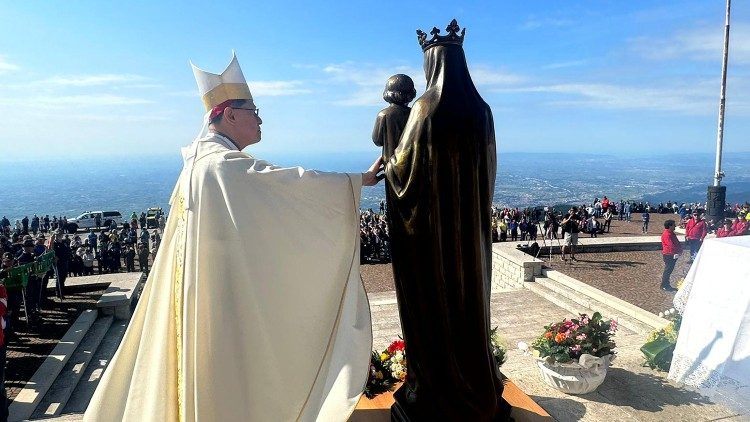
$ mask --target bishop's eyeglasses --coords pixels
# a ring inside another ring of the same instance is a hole
[[[258,119],[259,117],[259,108],[250,108],[236,107],[232,107],[230,108],[236,109],[252,111],[255,115]]]

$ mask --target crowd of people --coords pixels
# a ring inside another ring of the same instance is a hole
[[[35,214],[32,218],[17,219],[13,225],[5,216],[0,221],[0,318],[4,329],[0,331],[0,362],[5,362],[7,343],[19,341],[17,332],[22,314],[30,331],[43,329],[45,309],[51,309],[54,304],[48,297],[47,285],[51,277],[55,278],[56,284],[54,293],[62,302],[65,298],[67,277],[119,272],[149,272],[149,262],[158,250],[164,225],[164,215],[157,215],[157,221],[161,227],[153,230],[147,230],[145,212],[140,217],[134,212],[130,221],[121,226],[102,227],[98,230],[91,229],[86,233],[67,233],[68,223],[66,216],[40,217]],[[50,251],[54,252],[51,269],[45,274],[30,273],[25,287],[5,286],[4,281],[13,268],[41,261]],[[0,394],[0,421],[7,417],[7,407],[4,394]],[[0,365],[0,383],[4,378],[4,365]]]
[[[653,205],[648,202],[625,201],[612,201],[606,196],[595,198],[593,202],[570,208],[565,211],[551,207],[510,208],[493,205],[491,215],[492,242],[532,242],[552,240],[559,240],[563,249],[563,260],[569,252],[572,259],[576,259],[574,253],[579,234],[583,233],[593,238],[611,231],[612,220],[631,221],[635,218],[641,225],[642,234],[648,234],[652,214],[674,214],[680,217],[676,226],[687,229],[687,244],[691,245],[691,250],[696,250],[696,238],[702,240],[705,236],[695,229],[692,217],[697,214],[703,223],[698,226],[705,229],[706,233],[713,232],[719,237],[735,236],[749,234],[750,204],[728,204],[724,214],[731,217],[718,227],[713,227],[703,219],[706,204],[696,203],[681,203],[670,201]],[[360,228],[361,249],[360,254],[362,263],[390,262],[390,250],[385,201],[381,201],[378,213],[370,209],[361,211]]]
[[[0,279],[4,278],[13,267],[36,262],[49,251],[55,252],[52,269],[42,277],[37,274],[29,275],[28,283],[23,292],[13,290],[9,292],[6,334],[10,339],[14,338],[14,329],[20,316],[22,292],[26,299],[26,321],[33,328],[42,322],[42,309],[52,305],[48,299],[46,286],[50,278],[54,277],[56,281],[55,295],[62,301],[65,297],[65,281],[70,277],[119,272],[148,272],[150,259],[155,255],[161,241],[160,229],[148,231],[135,213],[130,221],[117,228],[103,228],[98,231],[91,229],[86,233],[65,233],[65,218],[40,218],[35,215],[27,226],[25,218],[19,225],[12,226],[7,218],[0,219]]]
[[[388,226],[385,213],[385,204],[383,200],[380,206],[380,212],[378,213],[370,209],[360,213],[360,263],[375,263],[390,262],[390,240]]]

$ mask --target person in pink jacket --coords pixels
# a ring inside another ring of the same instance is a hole
[[[738,217],[733,227],[732,234],[734,236],[739,236],[746,235],[750,233],[750,221],[747,219],[750,214],[746,214],[744,219]]]
[[[694,211],[691,219],[687,222],[685,227],[686,235],[686,241],[690,249],[690,258],[689,262],[692,262],[697,254],[707,233],[707,226],[705,222],[697,211]]]

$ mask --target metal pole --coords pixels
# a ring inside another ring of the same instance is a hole
[[[724,36],[723,61],[722,70],[722,77],[719,114],[715,166],[715,172],[713,182],[713,187],[719,187],[723,175],[721,168],[722,149],[724,126],[725,102],[727,72],[728,54],[729,41],[730,19],[731,0],[727,0],[726,5],[726,16]]]

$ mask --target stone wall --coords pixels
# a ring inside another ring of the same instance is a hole
[[[514,244],[506,243],[497,243],[493,245],[492,258],[492,292],[496,292],[523,287],[523,282],[532,282],[535,276],[540,276],[542,268],[542,261],[516,249]]]

